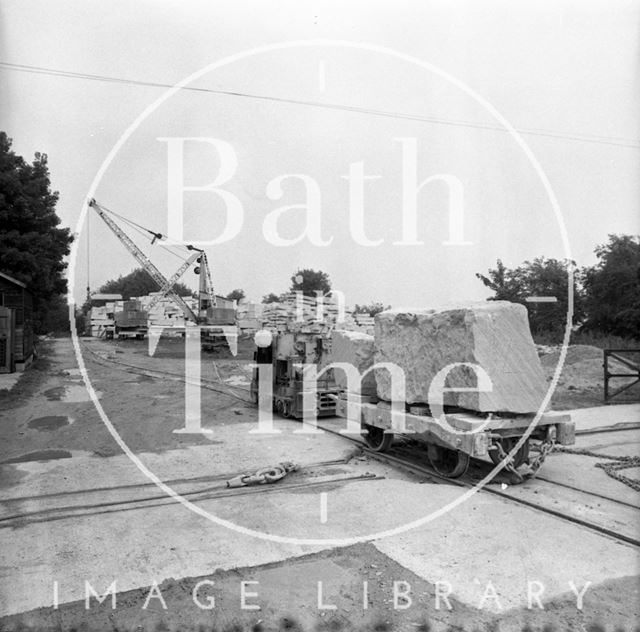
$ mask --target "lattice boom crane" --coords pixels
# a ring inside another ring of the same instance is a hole
[[[183,311],[185,318],[195,323],[203,322],[206,318],[207,307],[216,305],[206,254],[202,251],[192,246],[185,246],[190,250],[195,251],[182,265],[170,279],[166,278],[143,252],[118,225],[110,216],[110,211],[92,199],[89,204],[143,268],[160,287],[160,296],[169,296],[178,306]],[[200,276],[198,303],[198,314],[194,312],[184,300],[173,288],[174,284],[195,261],[199,262],[200,266],[196,270]],[[146,229],[153,237],[152,243],[164,236]]]

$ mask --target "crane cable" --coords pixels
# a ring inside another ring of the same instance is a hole
[[[86,289],[87,293],[86,300],[88,304],[91,300],[90,279],[90,224],[89,222],[91,214],[87,214],[86,245],[87,272],[87,285]]]
[[[116,217],[138,232],[143,238],[150,240],[152,244],[156,240],[166,238],[166,236],[158,232],[156,232],[112,210],[107,208],[102,205],[98,205],[101,210],[110,214]],[[195,247],[181,244],[160,244],[167,252],[184,261],[185,257],[177,253],[170,248],[182,249],[187,253],[191,252]]]
[[[94,201],[97,208],[116,217],[121,221],[128,225],[145,239],[149,240],[153,244],[156,240],[165,238],[166,236],[156,232]],[[164,250],[175,257],[179,260],[184,263],[187,258],[185,254],[197,249],[193,246],[180,244],[161,244]],[[88,270],[87,290],[89,298],[89,268]],[[178,253],[171,249],[182,249],[184,253]],[[87,264],[89,267],[89,247],[88,245],[87,258]],[[87,242],[89,239],[89,234],[87,230]],[[215,305],[215,299],[211,302]]]

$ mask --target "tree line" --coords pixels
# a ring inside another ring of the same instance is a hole
[[[475,274],[494,294],[489,300],[505,300],[522,304],[527,307],[531,329],[534,335],[549,334],[557,338],[564,332],[569,304],[569,278],[573,275],[573,326],[581,331],[640,340],[640,236],[611,234],[606,243],[595,247],[597,263],[589,267],[578,267],[575,261],[539,257],[513,268],[507,268],[501,260],[485,274]],[[555,302],[542,302],[528,300],[541,297],[555,298]]]

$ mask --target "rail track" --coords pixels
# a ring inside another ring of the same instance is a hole
[[[85,516],[162,506],[174,503],[173,499],[164,494],[151,494],[147,491],[156,487],[154,482],[138,484],[89,488],[33,496],[0,499],[0,504],[8,510],[5,515],[0,515],[0,530],[28,524],[53,521]],[[240,487],[229,487],[226,482],[247,472],[230,472],[226,474],[168,480],[164,483],[175,487],[187,485],[187,489],[181,491],[180,495],[194,502],[293,490],[312,487],[320,488],[339,484],[375,480],[379,480],[383,477],[371,473],[343,475],[339,472],[333,476],[325,471],[333,467],[343,467],[347,464],[344,459],[305,464],[297,471],[298,477],[288,482],[283,482],[276,485],[263,485]],[[94,502],[86,500],[92,496],[101,497],[108,493],[117,494],[124,492],[124,497],[106,501]],[[29,502],[44,505],[30,511],[10,512],[13,505],[20,507]],[[297,480],[312,473],[315,468],[323,468],[325,475],[307,480]],[[59,499],[68,504],[56,504]]]
[[[85,344],[80,345],[92,356],[93,361],[104,366],[114,365],[121,370],[128,372],[159,379],[167,379],[171,381],[193,384],[196,383],[186,379],[184,373],[178,373],[148,368],[114,359],[98,353]],[[200,383],[201,387],[207,390],[217,392],[242,402],[254,406],[248,397],[244,397],[236,393],[227,385],[220,381],[201,378]],[[240,387],[236,387],[237,390],[244,390],[249,391]]]
[[[318,420],[318,427],[325,431],[336,435],[359,446],[363,453],[370,457],[393,467],[402,469],[433,483],[453,485],[468,489],[474,487],[475,483],[467,477],[456,479],[447,478],[439,474],[431,467],[422,463],[417,463],[413,457],[404,453],[400,446],[394,447],[387,453],[376,452],[369,449],[361,439],[346,435],[331,427],[326,421]],[[497,496],[508,502],[524,506],[586,528],[622,543],[629,544],[640,548],[640,538],[620,532],[577,515],[517,496],[503,488],[510,486],[503,485],[499,488],[485,484],[478,492]],[[93,356],[97,363],[113,365],[129,372],[137,373],[160,379],[187,382],[184,375],[176,373],[143,367],[105,357],[83,345]],[[595,498],[638,513],[635,525],[640,519],[640,506],[616,499],[543,477],[538,476],[528,485],[550,486],[562,488],[575,492],[583,496]],[[201,379],[201,384],[203,388],[231,397],[251,406],[256,406],[250,399],[235,392],[221,381]],[[577,430],[576,435],[588,435],[638,429],[640,424],[618,424],[585,430]],[[476,465],[486,468],[490,464],[474,459]],[[286,485],[276,485],[274,489],[283,489]],[[241,387],[234,387],[235,390],[247,390]]]

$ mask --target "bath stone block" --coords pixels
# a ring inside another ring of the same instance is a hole
[[[344,362],[352,364],[361,374],[374,365],[374,341],[373,336],[354,331],[334,330],[331,336],[331,351],[324,364],[331,362]],[[376,385],[374,372],[370,371],[362,380],[361,391],[362,395],[376,395]],[[333,371],[335,382],[339,388],[347,389],[347,380],[344,372],[337,369]]]
[[[414,308],[386,310],[375,316],[375,362],[392,362],[404,371],[406,383],[406,404],[427,403],[430,384],[437,373],[452,363],[472,363],[483,368],[491,379],[492,391],[444,392],[444,404],[481,412],[534,413],[538,411],[547,389],[545,377],[531,336],[526,308],[522,305],[504,301],[489,301],[480,303],[458,304],[437,309]],[[471,389],[477,386],[477,374],[471,367],[456,367],[449,374],[444,388],[462,387]],[[385,369],[376,369],[377,394],[380,398],[389,401],[394,399],[390,375]]]

